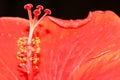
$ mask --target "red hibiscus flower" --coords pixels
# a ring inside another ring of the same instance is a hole
[[[25,19],[20,18],[2,17],[0,19],[0,27],[1,25],[0,34],[1,38],[0,39],[0,79],[3,80],[120,80],[120,73],[119,75],[120,69],[120,40],[120,20],[118,16],[114,13],[111,11],[98,11],[90,12],[87,18],[82,20],[64,20],[56,18],[50,16],[46,16],[46,15],[51,13],[49,9],[44,9],[45,13],[42,18],[38,19],[40,12],[43,8],[40,4],[34,12],[34,19],[32,19],[31,9],[32,5],[28,4],[24,6],[26,7],[24,8],[28,10],[29,17],[29,21]]]

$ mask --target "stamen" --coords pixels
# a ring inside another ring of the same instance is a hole
[[[29,75],[27,75],[29,79],[30,77],[31,79],[31,74],[32,76],[35,72],[36,74],[36,70],[39,70],[40,58],[40,48],[41,50],[40,45],[40,38],[38,37],[33,38],[33,36],[32,38],[34,30],[43,19],[46,15],[50,15],[51,13],[52,12],[48,9],[46,9],[44,10],[45,14],[38,20],[39,15],[41,14],[41,10],[42,10],[44,9],[42,5],[39,5],[35,7],[38,8],[33,11],[34,16],[34,20],[32,17],[31,7],[32,9],[33,5],[31,4],[27,4],[23,7],[26,9],[27,9],[29,18],[30,26],[29,36],[27,37],[20,37],[17,42],[19,49],[18,53],[17,54],[17,58],[19,62],[18,67],[19,65],[20,69],[23,69],[21,70]]]
[[[17,53],[17,59],[19,60],[19,64],[18,64],[20,68],[22,68],[24,71],[25,72],[28,74],[30,74],[30,72],[34,72],[31,70],[38,70],[40,61],[40,39],[37,37],[33,38],[31,43],[29,46],[27,43],[27,39],[29,38],[25,37],[20,37],[17,42],[19,49],[19,51]],[[29,52],[26,51],[30,51],[31,51],[31,54],[29,54]],[[23,50],[27,50],[25,51]]]

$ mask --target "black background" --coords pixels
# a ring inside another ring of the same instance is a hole
[[[119,17],[120,15],[120,0],[0,0],[0,17],[3,16],[8,16],[21,17],[25,18],[29,17],[27,15],[27,11],[23,8],[25,4],[30,3],[32,3],[34,6],[33,10],[34,8],[35,10],[35,6],[39,4],[41,4],[46,8],[48,8],[52,10],[52,15],[50,16],[52,16],[64,19],[75,19],[82,18],[80,19],[87,17],[87,16],[89,12],[90,11],[101,10],[105,11],[106,10],[111,10],[115,12]]]

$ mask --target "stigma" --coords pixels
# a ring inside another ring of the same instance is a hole
[[[27,4],[24,6],[24,10],[25,8],[27,10],[29,19],[30,27],[29,35],[28,40],[28,44],[32,43],[31,42],[32,37],[34,30],[38,25],[44,18],[46,15],[50,15],[51,14],[51,10],[49,9],[43,9],[45,8],[41,5],[37,5],[35,10],[33,11],[34,17],[33,19],[32,14],[32,10],[31,10],[33,6],[32,4]],[[38,20],[40,13],[41,15],[41,11],[44,10],[44,15],[39,19]]]

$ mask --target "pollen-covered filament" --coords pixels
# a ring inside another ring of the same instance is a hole
[[[20,69],[21,71],[22,69],[22,72],[26,73],[28,76],[27,77],[32,74],[32,75],[37,72],[39,68],[40,58],[40,41],[39,37],[36,37],[32,39],[31,44],[29,44],[27,43],[28,39],[28,37],[20,37],[17,42],[18,48],[19,46],[19,51],[17,53],[17,58],[19,63],[18,64],[18,65]]]
[[[33,6],[32,4],[27,4],[23,7],[26,9],[27,9],[29,20],[30,26],[29,33],[28,37],[20,37],[17,42],[18,48],[19,46],[19,51],[17,53],[17,58],[19,63],[18,65],[21,71],[25,73],[26,75],[27,73],[27,80],[34,80],[31,78],[33,78],[32,76],[39,70],[40,56],[40,38],[38,37],[33,37],[33,33],[35,29],[38,25],[48,13],[50,16],[51,12],[49,9],[46,9],[44,10],[45,14],[39,19],[38,20],[40,13],[41,15],[41,10],[43,10],[43,6],[41,5],[36,6],[37,9],[36,9],[33,11],[34,17],[33,19],[31,9]]]

